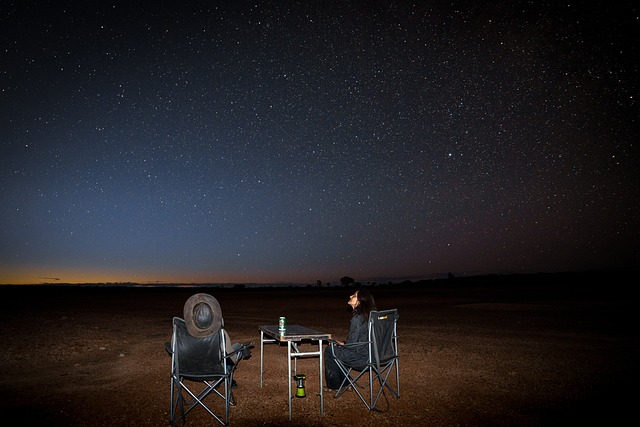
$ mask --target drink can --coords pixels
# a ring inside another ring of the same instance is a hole
[[[279,331],[285,331],[286,329],[286,318],[284,317],[279,317],[278,327]]]

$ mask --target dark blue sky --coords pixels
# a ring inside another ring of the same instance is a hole
[[[2,2],[0,12],[0,283],[81,282],[335,282],[346,274],[360,281],[434,277],[451,272],[456,275],[636,268],[640,260],[638,145],[638,49],[640,13],[630,2],[575,3],[507,1],[435,2],[375,1],[239,1],[209,2],[81,2],[31,1]]]

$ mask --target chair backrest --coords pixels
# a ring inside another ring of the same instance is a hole
[[[371,311],[369,318],[369,340],[371,348],[370,354],[371,362],[383,363],[397,357],[397,329],[398,309],[381,311]]]
[[[223,327],[214,333],[204,338],[198,338],[191,336],[187,330],[184,319],[173,317],[174,335],[173,350],[176,366],[182,376],[196,376],[219,375],[226,373],[225,349],[224,334]]]

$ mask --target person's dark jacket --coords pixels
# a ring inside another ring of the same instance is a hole
[[[367,359],[368,349],[367,343],[368,339],[368,325],[363,314],[355,312],[351,319],[347,338],[345,342],[346,347]],[[358,345],[352,345],[356,343],[363,343]]]

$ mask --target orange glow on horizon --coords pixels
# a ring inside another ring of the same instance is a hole
[[[198,283],[256,283],[260,284],[279,283],[315,283],[316,279],[303,278],[301,274],[297,279],[289,277],[285,279],[282,274],[273,273],[265,274],[223,274],[201,273],[197,274],[157,272],[104,270],[87,268],[64,269],[56,268],[44,268],[40,267],[34,268],[27,268],[20,270],[0,268],[0,284],[26,285],[31,284],[74,284],[97,283],[134,283],[145,284]]]

